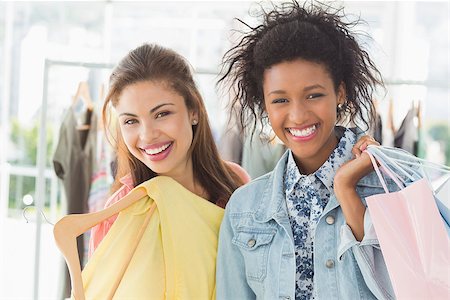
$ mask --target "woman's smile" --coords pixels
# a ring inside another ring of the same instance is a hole
[[[173,144],[173,142],[170,142],[166,143],[162,143],[164,144],[159,143],[156,145],[152,145],[141,149],[146,155],[148,155],[149,159],[153,161],[159,161],[164,159],[170,154]]]

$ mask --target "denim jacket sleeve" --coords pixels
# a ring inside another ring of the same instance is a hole
[[[353,254],[365,281],[372,293],[379,299],[395,299],[387,269],[379,244],[368,210],[366,210],[364,217],[364,230],[365,234],[361,242],[357,241],[350,227],[345,222],[340,229],[341,241],[338,250],[338,260],[342,259],[346,251],[351,251]]]
[[[343,255],[346,251],[350,249],[354,246],[371,246],[380,249],[379,242],[376,235],[368,210],[366,209],[364,216],[364,236],[361,242],[357,241],[350,227],[345,223],[342,226],[340,232],[340,238],[341,236],[340,243],[338,249],[338,258],[341,259]]]
[[[226,210],[221,226],[219,237],[217,261],[216,274],[216,300],[241,299],[256,299],[256,296],[248,285],[244,269],[244,261],[241,253],[232,242],[234,231],[232,227],[229,209]]]

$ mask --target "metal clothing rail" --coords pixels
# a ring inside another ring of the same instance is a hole
[[[39,136],[37,151],[37,175],[35,187],[36,193],[36,199],[35,204],[37,213],[36,217],[35,254],[33,299],[37,300],[39,297],[39,282],[40,260],[40,250],[42,215],[38,212],[43,211],[43,207],[45,202],[45,175],[47,151],[46,138],[48,95],[49,72],[52,67],[56,66],[79,67],[84,67],[90,69],[111,69],[115,66],[112,64],[100,63],[78,62],[51,60],[47,59],[46,58],[44,68],[44,80],[43,93],[41,105]]]
[[[404,80],[389,79],[385,80],[385,86],[406,85],[410,85],[423,86],[436,88],[449,89],[450,87],[450,83],[444,80],[435,80],[431,81],[431,80],[424,81]]]

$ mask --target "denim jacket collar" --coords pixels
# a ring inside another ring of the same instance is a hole
[[[255,220],[258,222],[267,222],[272,219],[276,220],[282,218],[287,218],[287,210],[284,198],[285,198],[284,183],[284,173],[286,166],[288,154],[290,152],[286,151],[282,156],[275,167],[273,171],[264,176],[269,176],[268,182],[273,183],[267,186],[262,196],[259,207],[257,209],[255,215]]]

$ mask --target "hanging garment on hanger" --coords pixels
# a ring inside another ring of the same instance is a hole
[[[417,115],[417,111],[413,106],[408,112],[394,136],[394,147],[403,149],[416,156],[417,156],[418,152],[418,147],[419,131],[418,127],[417,120],[415,121]]]
[[[72,106],[75,106],[79,100],[82,100],[83,104],[87,107],[87,109],[92,111],[94,109],[94,105],[89,93],[89,86],[87,82],[80,82],[77,89],[76,93],[72,98]]]
[[[253,136],[254,137],[248,136],[244,137],[242,159],[242,166],[249,174],[251,178],[256,178],[267,173],[272,171],[283,154],[286,150],[286,147],[275,139],[269,141],[267,140],[275,134],[271,133],[265,133],[259,127]],[[263,133],[263,140],[259,137]]]
[[[158,176],[143,183],[134,189],[124,198],[107,209],[93,214],[69,216],[55,224],[55,241],[65,256],[71,270],[72,280],[75,289],[73,294],[76,299],[94,299],[215,299],[215,265],[219,230],[224,210],[216,205],[190,192],[170,177]],[[74,259],[74,250],[69,247],[71,236],[75,236],[114,214],[120,212],[115,222],[89,261],[82,273],[82,286],[80,285],[79,270]]]
[[[90,127],[82,131],[77,129],[78,124],[75,113],[74,108],[70,107],[67,111],[61,124],[58,143],[53,158],[53,164],[56,175],[60,178],[62,182],[67,203],[67,213],[71,214],[78,213],[84,213],[88,211],[87,204],[90,186],[90,182],[92,171],[93,158],[95,153],[97,117],[94,111],[87,110],[85,121]],[[61,298],[65,298],[70,296],[70,283],[67,269],[64,291]],[[83,236],[78,238],[78,247],[80,255],[80,261],[83,265],[84,247]]]
[[[101,131],[96,132],[96,152],[94,158],[94,162],[92,174],[91,179],[91,185],[89,193],[88,204],[89,212],[95,212],[104,209],[107,199],[109,198],[110,188],[113,181],[113,178],[111,174],[110,167],[111,156],[104,133]]]
[[[227,127],[220,137],[218,144],[218,148],[220,155],[222,159],[236,163],[242,165],[243,140],[243,136],[240,132],[240,124],[235,123],[227,126]]]
[[[374,126],[372,132],[373,130],[373,137],[381,146],[383,143],[383,128],[382,119],[380,115],[381,114],[376,113]]]
[[[103,131],[99,130],[97,132],[95,153],[93,161],[91,181],[90,184],[89,195],[87,203],[88,207],[88,212],[95,212],[104,209],[107,201],[110,195],[110,188],[113,181],[110,170],[111,155]],[[90,241],[91,231],[87,231],[84,235],[84,262],[87,262],[90,255],[89,243]]]

